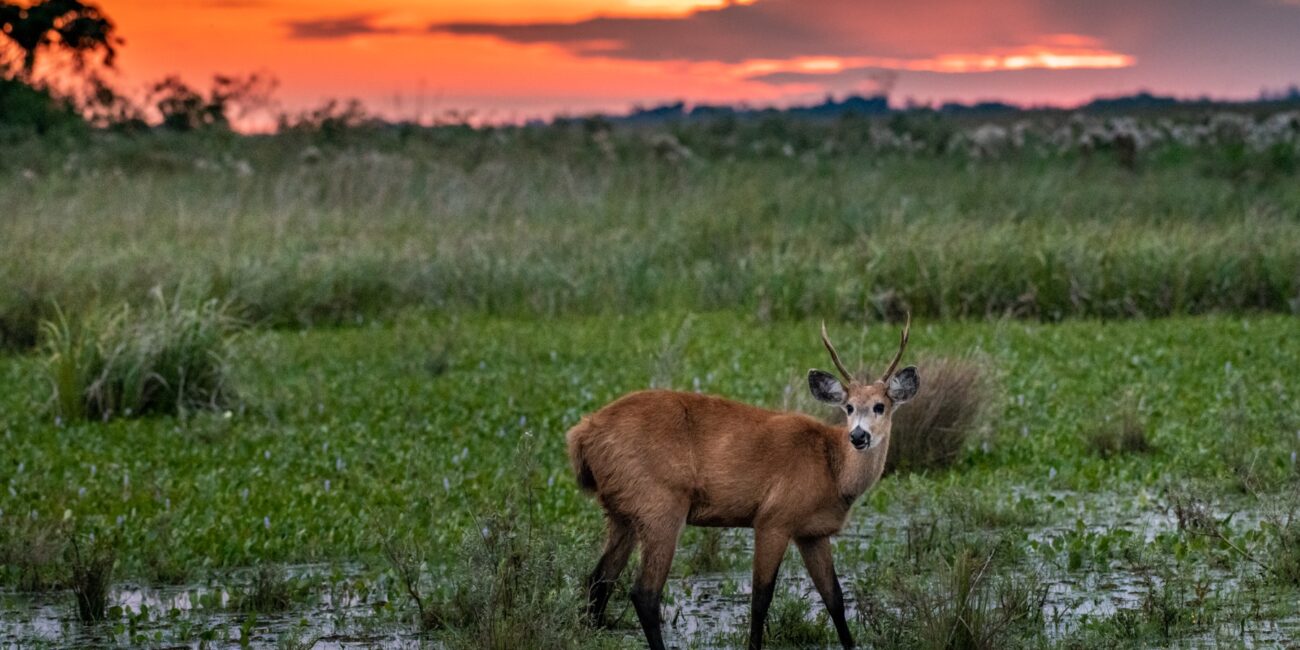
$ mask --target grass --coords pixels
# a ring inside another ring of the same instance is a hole
[[[68,562],[71,572],[71,588],[76,600],[78,619],[87,623],[103,621],[107,618],[109,599],[117,558],[117,550],[111,538],[101,536],[91,539],[86,546],[83,554],[83,544],[74,538],[70,541],[67,548]]]
[[[589,135],[556,129],[554,133],[435,134],[399,141],[381,137],[325,149],[320,161],[296,155],[311,144],[290,137],[250,139],[104,138],[77,150],[35,149],[24,167],[0,164],[0,201],[9,214],[0,229],[0,339],[20,349],[36,343],[40,321],[54,319],[53,303],[78,314],[94,304],[148,304],[153,289],[226,302],[251,323],[293,327],[342,324],[390,318],[405,308],[512,316],[640,314],[664,310],[730,310],[770,318],[896,319],[908,308],[919,318],[1126,318],[1209,313],[1296,312],[1300,307],[1300,226],[1293,217],[1300,209],[1295,172],[1250,183],[1208,175],[1193,161],[1148,164],[1133,172],[1105,160],[1017,158],[973,162],[956,156],[843,154],[821,159],[711,155],[686,166],[651,155],[629,154],[615,165],[595,153]],[[246,161],[255,171],[249,176],[220,161]]]
[[[1152,452],[1154,448],[1149,436],[1149,425],[1131,401],[1126,401],[1099,417],[1100,421],[1088,427],[1085,433],[1085,442],[1089,449],[1103,458],[1109,458],[1122,454],[1140,454]]]
[[[197,409],[219,410],[230,406],[236,400],[227,373],[226,349],[233,322],[218,303],[210,301],[191,308],[177,301],[168,303],[159,295],[151,307],[136,311],[127,306],[107,312],[95,313],[73,322],[60,311],[57,320],[43,323],[46,371],[53,394],[51,400],[55,414],[62,421],[185,413]]]
[[[579,495],[564,460],[562,432],[581,415],[659,375],[667,384],[713,392],[758,404],[781,405],[791,372],[823,364],[816,322],[764,322],[752,314],[722,313],[693,315],[682,351],[671,364],[657,360],[666,332],[680,332],[685,314],[552,319],[409,315],[387,325],[304,332],[259,332],[235,340],[229,354],[242,389],[257,397],[257,406],[231,416],[197,411],[188,417],[78,421],[51,428],[38,355],[0,357],[0,520],[8,548],[38,547],[42,528],[60,522],[118,532],[118,580],[149,578],[158,571],[157,556],[197,577],[268,564],[364,561],[384,568],[377,530],[418,545],[426,604],[448,602],[458,584],[472,591],[470,612],[491,611],[504,586],[555,615],[581,614],[577,582],[595,560],[601,524],[597,507]],[[1112,323],[915,323],[911,348],[917,356],[986,358],[999,379],[978,424],[990,433],[966,446],[946,472],[893,474],[855,507],[853,536],[842,539],[836,560],[847,584],[888,557],[915,557],[928,568],[903,582],[934,581],[962,548],[1044,576],[1128,571],[1122,563],[1144,530],[1116,513],[1157,501],[1162,486],[1201,481],[1201,494],[1235,511],[1262,511],[1273,493],[1241,494],[1234,463],[1206,433],[1236,417],[1231,444],[1249,445],[1262,467],[1290,468],[1297,441],[1285,414],[1294,402],[1292,369],[1300,366],[1292,317],[1210,318]],[[1152,453],[1099,457],[1079,444],[1078,431],[1112,400],[1117,386],[1139,386],[1159,445]],[[1146,544],[1161,562],[1225,568],[1240,579],[1258,579],[1267,572],[1203,536],[1185,535],[1173,528]],[[897,341],[874,328],[839,335],[862,359],[888,359]],[[1237,524],[1224,531],[1228,539],[1263,561],[1282,545],[1256,525]],[[530,517],[539,532],[524,559],[528,580],[509,570]],[[408,598],[389,568],[375,588],[396,606]],[[6,565],[0,572],[6,586],[19,587],[30,569]],[[531,432],[531,468],[520,472],[517,449]],[[518,638],[511,633],[473,629],[463,638]],[[682,548],[675,576],[688,570],[693,548]],[[46,583],[61,584],[58,570],[37,568]],[[1294,587],[1271,581],[1258,597]],[[747,565],[749,551],[738,547],[733,568]],[[501,606],[502,617],[520,616],[516,608]],[[527,481],[527,499],[510,493]]]

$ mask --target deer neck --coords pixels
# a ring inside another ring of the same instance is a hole
[[[852,502],[876,484],[883,473],[889,445],[889,436],[885,436],[878,445],[866,451],[855,450],[845,439],[844,446],[845,454],[838,480],[841,494],[847,502]]]

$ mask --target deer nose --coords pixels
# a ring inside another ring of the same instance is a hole
[[[860,427],[855,427],[850,433],[850,440],[854,447],[860,450],[870,445],[871,439],[871,434]]]

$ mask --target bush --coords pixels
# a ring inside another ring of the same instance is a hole
[[[937,469],[951,466],[958,458],[991,395],[985,374],[976,362],[964,359],[942,358],[919,362],[918,369],[922,386],[913,401],[895,411],[885,472]]]
[[[196,409],[223,409],[234,403],[235,395],[228,381],[227,346],[235,323],[220,304],[210,300],[196,307],[185,307],[179,302],[166,303],[160,296],[153,306],[136,312],[126,306],[111,312],[101,313],[75,323],[60,312],[56,320],[43,323],[46,369],[52,387],[54,411],[64,421],[183,413]]]
[[[56,97],[47,90],[33,87],[18,80],[0,77],[0,141],[10,140],[26,136],[64,132],[73,133],[84,130],[85,124],[70,102]]]

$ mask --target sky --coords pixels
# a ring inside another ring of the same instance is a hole
[[[455,2],[439,0],[100,0],[127,43],[120,49],[116,77],[121,87],[137,90],[172,73],[203,88],[214,74],[262,73],[278,80],[276,96],[282,110],[301,110],[332,98],[362,100],[370,110],[395,118],[431,120],[453,111],[479,121],[501,122],[597,111],[615,112],[672,101],[785,105],[818,102],[828,94],[887,92],[895,103],[997,100],[1029,105],[1072,105],[1097,97],[1145,90],[1165,94],[1242,98],[1300,83],[1300,0],[478,0]]]

